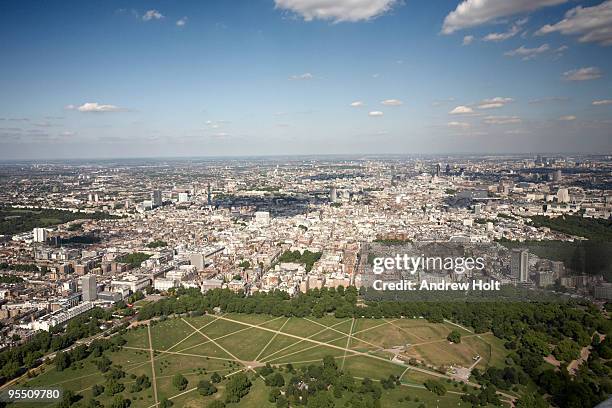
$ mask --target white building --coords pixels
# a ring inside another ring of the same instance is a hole
[[[258,225],[269,225],[270,223],[270,213],[266,211],[258,211],[254,213],[255,219],[255,223]]]
[[[91,302],[84,302],[69,309],[57,311],[42,317],[26,325],[30,330],[43,330],[48,331],[55,326],[66,322],[79,315],[91,310],[95,305]]]
[[[127,289],[134,293],[147,287],[151,284],[150,278],[145,276],[137,276],[128,274],[121,279],[113,280],[111,282],[111,292],[122,292]]]
[[[33,231],[33,241],[36,242],[45,242],[47,238],[48,234],[48,231],[44,228],[34,228]]]
[[[157,290],[162,291],[166,291],[170,289],[178,286],[178,282],[176,280],[168,278],[156,278],[154,281],[154,289]]]

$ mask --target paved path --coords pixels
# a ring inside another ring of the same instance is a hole
[[[156,406],[159,403],[158,398],[156,378],[155,368],[154,361],[154,355],[152,341],[150,328],[150,324],[148,324],[147,327],[149,346],[150,359],[152,374],[152,378],[153,392]]]
[[[355,323],[355,318],[353,318],[352,321],[351,326],[349,332],[349,336],[348,334],[347,339],[342,362],[341,367],[342,371],[344,368],[346,357],[347,350],[349,349],[351,338]]]

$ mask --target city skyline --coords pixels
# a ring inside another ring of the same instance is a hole
[[[612,126],[612,62],[611,53],[612,1],[446,1],[433,4],[387,0],[350,2],[341,0],[263,0],[250,2],[167,3],[163,2],[99,3],[64,2],[52,6],[36,1],[6,4],[0,19],[3,63],[0,67],[0,159],[76,159],[150,157],[269,156],[325,154],[554,153],[610,153]]]

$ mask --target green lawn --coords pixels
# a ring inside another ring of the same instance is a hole
[[[502,365],[506,352],[501,341],[490,334],[476,335],[446,323],[437,324],[421,319],[356,319],[351,332],[352,319],[337,319],[331,316],[305,319],[254,315],[227,314],[221,316],[175,317],[156,322],[150,327],[154,356],[153,361],[159,400],[169,397],[178,407],[200,407],[221,396],[225,382],[218,384],[219,392],[213,396],[203,397],[194,388],[200,380],[209,378],[215,372],[224,375],[246,369],[254,379],[251,391],[238,406],[273,407],[267,400],[269,389],[246,365],[254,368],[267,362],[276,365],[292,364],[296,367],[317,363],[326,355],[334,356],[339,367],[357,378],[371,378],[377,380],[393,375],[402,376],[403,385],[384,392],[381,406],[416,407],[422,402],[428,406],[451,407],[460,406],[459,395],[450,393],[440,398],[421,388],[423,382],[434,377],[426,373],[408,370],[406,365],[391,362],[392,353],[380,349],[409,345],[404,356],[413,356],[435,365],[463,364],[469,366],[475,353],[483,357],[479,369],[491,365]],[[146,375],[153,381],[147,325],[142,325],[123,334],[128,343],[120,351],[106,353],[114,364],[122,367],[128,375],[120,381],[126,385],[124,396],[131,399],[133,408],[147,408],[154,404],[153,386],[138,393],[129,393],[129,387],[134,380],[131,375]],[[44,373],[28,381],[30,386],[61,386],[89,398],[92,384],[104,384],[105,380],[91,357],[60,373],[50,364]],[[190,381],[185,391],[178,391],[171,381],[178,372]],[[461,344],[449,344],[446,337],[450,331],[457,329],[463,336]],[[109,405],[112,397],[102,395],[97,398],[102,404]],[[419,398],[419,403],[413,401],[398,401],[408,395]],[[357,355],[352,351],[358,351],[367,355]]]

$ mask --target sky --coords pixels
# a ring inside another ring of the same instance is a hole
[[[351,0],[61,1],[1,0],[0,25],[0,159],[31,159],[328,154],[513,153],[612,153],[612,1],[534,0]]]

